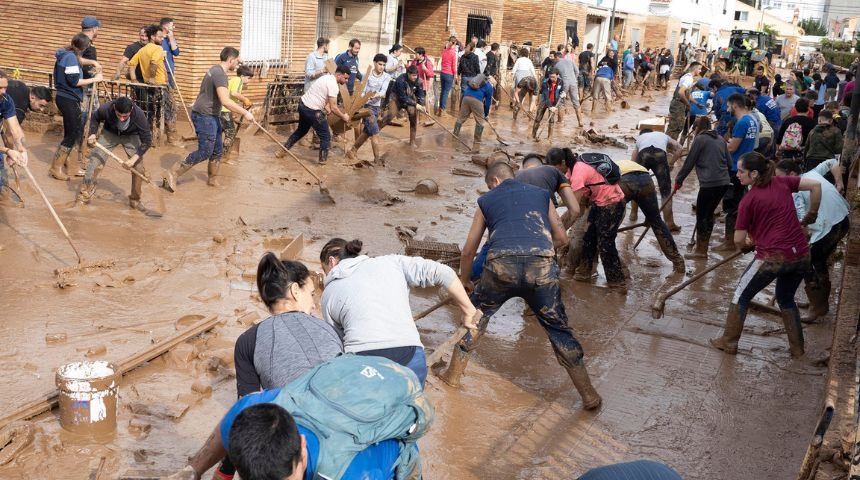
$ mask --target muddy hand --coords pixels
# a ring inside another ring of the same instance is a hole
[[[463,326],[470,330],[474,335],[477,331],[478,327],[478,323],[483,315],[482,311],[477,309],[473,309],[473,312],[464,315],[463,320]]]
[[[181,470],[167,477],[164,477],[164,480],[199,480],[200,476],[196,472],[189,464]]]

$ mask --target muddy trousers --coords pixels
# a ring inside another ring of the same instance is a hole
[[[670,104],[669,111],[669,122],[666,133],[668,136],[674,140],[678,140],[679,136],[684,129],[687,118],[687,106],[679,100],[673,99]]]
[[[674,263],[684,263],[668,226],[662,218],[653,182],[648,172],[631,172],[621,176],[619,183],[627,201],[635,201],[644,214],[646,225],[650,226],[656,237],[661,250],[667,259]]]
[[[591,273],[598,256],[603,264],[607,283],[616,284],[625,282],[624,267],[618,253],[616,242],[617,232],[624,216],[625,204],[622,200],[613,204],[602,206],[592,205],[589,212],[588,221],[589,225],[583,239],[582,255],[579,269]]]
[[[659,188],[661,199],[665,200],[671,192],[672,186],[670,175],[670,168],[668,164],[668,157],[665,151],[655,147],[649,146],[638,152],[636,161],[645,168],[653,172]]]
[[[220,118],[215,115],[206,115],[192,111],[192,120],[197,138],[198,142],[198,146],[197,150],[188,155],[183,163],[187,165],[192,166],[204,161],[218,162],[222,156],[224,148]]]
[[[396,97],[392,97],[385,112],[379,122],[379,128],[380,130],[394,120],[399,114],[401,109],[406,109],[410,127],[410,143],[414,143],[417,132],[417,115],[418,113],[416,105],[400,105],[400,104]]]
[[[583,364],[583,351],[572,330],[568,325],[568,320],[562,300],[559,281],[559,267],[553,257],[522,256],[505,256],[490,259],[486,261],[480,280],[471,296],[472,303],[483,312],[486,319],[493,316],[507,300],[517,297],[522,298],[535,314],[540,324],[546,332],[559,363],[567,368]],[[481,334],[486,327],[485,322],[481,327]],[[471,340],[470,334],[466,335]]]
[[[723,198],[728,186],[718,186],[716,187],[701,187],[697,195],[696,206],[696,232],[697,238],[705,242],[711,237],[714,225],[714,214],[720,202]]]
[[[299,121],[298,126],[288,139],[285,146],[289,149],[309,132],[313,128],[320,140],[320,152],[327,152],[330,146],[331,138],[331,132],[329,127],[326,113],[322,110],[314,110],[300,103],[298,108],[299,114]]]
[[[108,155],[99,148],[95,147],[90,150],[90,154],[77,200],[87,203],[95,192],[97,180],[108,159]],[[138,135],[117,135],[105,128],[96,142],[109,151],[113,151],[118,146],[122,146],[128,159],[136,154],[141,143]],[[131,173],[131,192],[128,200],[139,201],[141,196],[142,180]],[[142,157],[133,166],[141,173],[146,174]]]
[[[222,111],[219,116],[222,132],[223,130],[223,148],[225,151],[230,149],[230,146],[234,143],[237,133],[237,126],[235,120],[234,122],[232,112],[224,112]]]
[[[726,213],[725,224],[726,239],[730,240],[734,232],[737,218],[739,205],[747,190],[745,186],[742,185],[737,177],[737,172],[733,170],[730,174],[731,184],[724,194],[722,203],[724,212]]]

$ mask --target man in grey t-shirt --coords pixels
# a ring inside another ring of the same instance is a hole
[[[573,61],[559,56],[555,63],[555,67],[559,72],[562,80],[563,90],[567,97],[564,101],[570,101],[572,105],[576,115],[579,127],[583,126],[581,115],[578,87],[579,70]],[[558,119],[561,121],[561,114]]]
[[[790,116],[790,113],[795,104],[800,97],[795,94],[795,89],[793,83],[786,83],[785,88],[785,93],[774,98],[774,100],[780,109],[781,120],[784,121]]]
[[[249,123],[254,122],[254,116],[232,100],[229,93],[227,72],[234,72],[240,63],[238,50],[232,47],[224,47],[220,54],[220,63],[211,67],[201,82],[199,93],[192,107],[191,117],[198,140],[198,149],[187,156],[185,160],[174,164],[164,177],[163,187],[171,192],[175,191],[178,178],[198,163],[208,159],[208,186],[218,186],[216,178],[220,169],[220,162],[223,152],[222,130],[219,116],[222,106],[235,113],[242,115]]]

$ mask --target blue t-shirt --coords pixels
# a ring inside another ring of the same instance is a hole
[[[610,80],[614,80],[614,72],[611,67],[605,65],[597,69],[596,77],[601,78],[607,78]]]
[[[775,132],[779,131],[781,124],[781,114],[780,109],[776,102],[772,97],[765,95],[761,95],[757,98],[756,105],[756,109],[763,114],[774,131]]]
[[[697,85],[699,85],[701,89],[706,90],[708,90],[711,79],[708,77],[703,77],[698,80]]]
[[[180,54],[180,50],[177,43],[177,47],[174,51],[170,47],[170,43],[169,38],[165,37],[162,42],[161,46],[165,52],[165,61],[168,66],[167,72],[169,77],[172,77],[171,71],[175,71],[175,62],[174,57],[179,56]]]
[[[711,92],[708,90],[693,90],[690,95],[691,96],[690,105],[690,114],[697,116],[702,116],[707,115],[707,102],[711,96]],[[698,106],[697,103],[701,104],[702,108]]]
[[[392,480],[395,476],[395,465],[400,453],[400,447],[398,441],[392,439],[383,441],[368,447],[356,455],[343,475],[341,480]],[[248,395],[238,400],[224,417],[219,427],[221,437],[224,448],[228,449],[229,432],[237,416],[245,409],[254,405],[273,402],[282,389],[273,389]],[[305,436],[308,455],[308,464],[304,476],[304,480],[312,480],[316,470],[320,447],[320,442],[316,435],[302,425],[298,425],[299,433]]]
[[[12,98],[8,93],[4,93],[0,99],[0,118],[5,119],[9,119],[15,117],[17,118],[16,113],[16,107],[14,102]]]
[[[754,150],[756,146],[756,142],[758,135],[758,125],[753,119],[751,114],[747,114],[737,121],[732,131],[732,138],[742,138],[741,142],[737,149],[731,154],[732,162],[732,172],[737,171],[737,163],[741,156]]]
[[[635,58],[633,54],[629,52],[625,55],[624,60],[624,69],[627,70],[631,70],[631,71],[635,70]]]

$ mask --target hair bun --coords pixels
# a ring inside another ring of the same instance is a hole
[[[363,241],[356,239],[350,241],[344,246],[344,250],[351,255],[356,255],[360,253],[362,249],[363,245]]]

